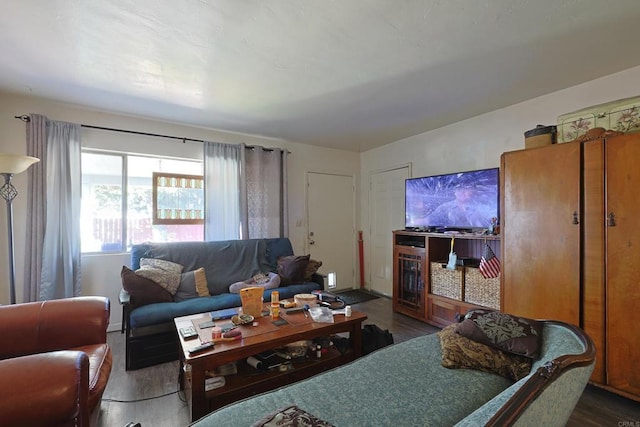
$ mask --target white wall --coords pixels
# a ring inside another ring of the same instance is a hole
[[[361,196],[361,226],[365,233],[365,276],[368,288],[369,273],[371,269],[368,263],[370,250],[369,219],[369,177],[372,172],[387,169],[408,163],[412,163],[412,173],[414,177],[500,166],[500,155],[505,152],[524,148],[524,132],[540,124],[548,125],[556,124],[559,115],[602,103],[628,97],[640,95],[640,66],[628,70],[514,105],[428,132],[404,139],[363,153],[361,157],[360,179],[362,191]]]
[[[358,192],[359,203],[358,228],[365,231],[365,262],[368,262],[369,246],[368,192],[370,172],[411,163],[413,176],[418,176],[499,166],[501,152],[524,148],[523,133],[539,124],[555,124],[558,115],[593,105],[640,94],[640,66],[625,71],[415,136],[360,154],[338,150],[321,148],[279,140],[230,133],[95,111],[35,98],[0,93],[0,152],[25,153],[25,125],[12,117],[23,114],[40,113],[52,119],[232,143],[242,142],[290,149],[289,188],[290,238],[297,254],[308,250],[306,243],[306,192],[305,177],[307,171],[359,173]],[[129,254],[83,256],[83,293],[87,295],[105,295],[112,299],[112,330],[120,327],[121,312],[116,298],[121,284],[119,275],[122,265],[129,265]],[[186,144],[98,131],[86,131],[86,146],[105,146],[135,152],[148,152],[179,156],[200,156],[200,144]],[[17,300],[22,301],[23,254],[25,232],[23,219],[26,207],[25,198],[19,196],[14,202],[17,290]],[[6,225],[6,211],[0,208],[0,282],[8,283]],[[27,188],[26,173],[14,177],[14,183],[20,192]],[[0,285],[0,304],[9,302],[8,286]],[[364,277],[368,280],[370,268],[367,264]],[[337,252],[353,248],[336,248]]]
[[[34,113],[42,114],[53,120],[86,124],[229,143],[244,143],[288,149],[291,153],[289,159],[289,188],[290,236],[295,252],[300,254],[308,250],[306,246],[306,188],[305,181],[307,171],[337,171],[357,175],[359,168],[359,154],[333,149],[326,149],[287,141],[219,131],[102,112],[36,98],[0,93],[0,152],[24,154],[26,150],[25,137],[25,124],[13,116]],[[104,148],[133,153],[147,153],[186,158],[202,159],[202,144],[192,143],[96,130],[84,128],[83,133],[83,146],[93,148]],[[82,264],[82,295],[101,295],[109,297],[112,301],[111,330],[120,329],[121,312],[117,297],[121,286],[120,272],[123,265],[130,265],[129,254],[83,255]],[[14,201],[14,220],[16,267],[16,298],[18,302],[23,301],[23,261],[25,232],[26,198],[19,195]],[[8,262],[6,224],[6,209],[2,208],[0,212],[0,304],[9,303],[9,296],[8,281]],[[14,176],[13,182],[19,192],[27,190],[27,173]]]

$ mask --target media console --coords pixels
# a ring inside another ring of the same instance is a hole
[[[399,230],[393,232],[393,257],[394,261],[393,284],[393,310],[398,312],[440,327],[445,326],[456,321],[458,316],[463,315],[470,309],[483,306],[465,301],[464,288],[458,298],[452,298],[432,293],[432,264],[446,263],[451,249],[451,239],[455,237],[454,250],[458,259],[458,270],[477,267],[487,244],[500,259],[500,236],[472,234],[456,234],[434,233]]]

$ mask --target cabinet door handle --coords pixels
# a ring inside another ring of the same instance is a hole
[[[607,216],[607,226],[612,227],[616,226],[615,215],[613,212],[610,212]]]
[[[574,211],[572,217],[573,215],[572,224],[576,225],[579,224],[578,216],[578,212],[576,211]]]

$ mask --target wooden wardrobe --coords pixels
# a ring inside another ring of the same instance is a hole
[[[579,325],[593,338],[597,349],[597,364],[591,379],[593,383],[630,398],[640,401],[640,280],[640,134],[628,134],[584,142],[573,142],[505,153],[501,157],[502,191],[501,215],[503,268],[502,297],[503,311],[529,317],[558,319]]]

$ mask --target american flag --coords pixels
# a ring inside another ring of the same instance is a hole
[[[501,266],[500,261],[492,250],[489,245],[485,243],[485,252],[480,261],[479,269],[484,278],[494,278],[499,276],[501,270]]]

